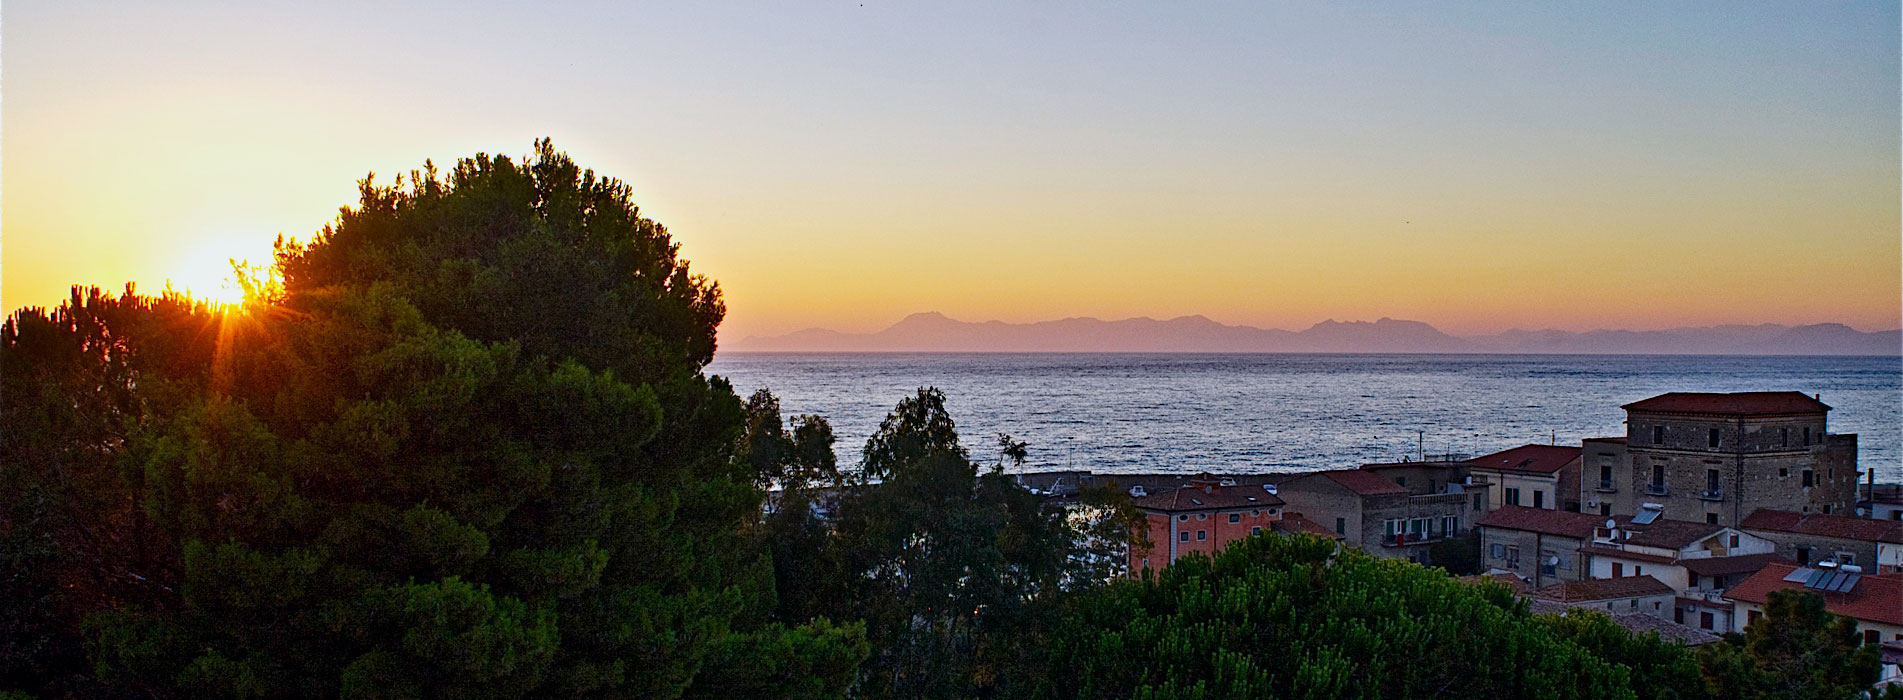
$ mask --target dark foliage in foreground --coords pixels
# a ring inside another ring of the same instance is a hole
[[[781,696],[839,696],[866,652],[859,627],[816,620],[792,628],[772,622],[771,557],[742,530],[758,516],[761,495],[738,443],[747,414],[728,386],[702,376],[723,310],[716,286],[689,273],[663,227],[638,215],[625,185],[584,172],[544,142],[531,162],[482,156],[460,162],[447,177],[419,172],[406,189],[363,185],[361,202],[308,244],[279,247],[283,286],[239,311],[211,309],[172,298],[80,296],[56,311],[24,310],[5,326],[4,486],[10,495],[0,533],[5,565],[6,684],[56,695],[164,697],[710,697],[762,691]]]

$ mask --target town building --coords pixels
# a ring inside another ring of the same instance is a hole
[[[1579,551],[1591,543],[1595,529],[1603,525],[1605,518],[1595,515],[1517,506],[1503,506],[1488,513],[1477,521],[1483,571],[1508,572],[1524,577],[1533,588],[1542,588],[1556,582],[1581,580],[1590,577],[1585,557]]]
[[[1590,558],[1590,574],[1594,579],[1648,575],[1670,586],[1677,594],[1669,616],[1676,622],[1719,633],[1732,629],[1732,604],[1723,597],[1726,587],[1738,582],[1777,559],[1773,542],[1729,527],[1659,518],[1656,510],[1645,509],[1637,516],[1608,518],[1604,527],[1596,528],[1591,542],[1580,551]]]
[[[1591,579],[1556,583],[1546,587],[1532,590],[1527,596],[1531,599],[1556,603],[1574,609],[1590,609],[1610,613],[1638,613],[1662,619],[1668,618],[1676,592],[1668,585],[1649,575],[1624,577],[1615,579]]]
[[[1875,573],[1892,573],[1903,569],[1903,521],[1869,519],[1842,515],[1808,514],[1767,509],[1753,512],[1742,523],[1743,529],[1775,543],[1779,553],[1802,565],[1812,565],[1821,562],[1858,566]]]
[[[1645,503],[1659,503],[1666,518],[1735,526],[1754,510],[1767,508],[1804,513],[1849,514],[1857,496],[1857,435],[1827,433],[1827,414],[1832,408],[1814,397],[1795,392],[1754,392],[1746,393],[1668,393],[1625,405],[1627,433],[1622,440],[1596,437],[1582,442],[1581,508],[1608,514],[1633,514]]]
[[[1903,484],[1886,483],[1880,484],[1866,482],[1859,490],[1858,510],[1860,514],[1871,519],[1897,521],[1903,521]]]
[[[1738,632],[1761,618],[1770,592],[1777,590],[1802,590],[1821,596],[1829,612],[1856,620],[1858,629],[1866,645],[1903,640],[1903,573],[1871,575],[1841,567],[1801,567],[1791,563],[1775,562],[1729,590],[1726,596],[1735,603],[1734,619]]]
[[[1278,494],[1289,507],[1341,535],[1346,542],[1379,557],[1402,558],[1431,565],[1430,548],[1439,541],[1469,532],[1473,522],[1488,510],[1484,492],[1466,490],[1464,465],[1452,462],[1404,462],[1290,475],[1280,482]]]
[[[1139,544],[1131,547],[1129,565],[1132,575],[1150,568],[1160,569],[1192,552],[1212,556],[1230,542],[1263,532],[1282,519],[1284,502],[1274,491],[1274,486],[1241,486],[1232,479],[1203,474],[1191,479],[1188,485],[1152,493],[1141,487],[1131,487],[1132,501],[1144,514],[1149,543],[1147,548]]]
[[[1468,460],[1468,474],[1476,478],[1476,483],[1485,483],[1491,509],[1506,506],[1522,506],[1534,508],[1579,511],[1581,447],[1530,444]]]

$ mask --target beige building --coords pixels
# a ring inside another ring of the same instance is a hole
[[[1579,511],[1580,447],[1529,444],[1469,460],[1468,474],[1475,477],[1476,485],[1484,481],[1492,510],[1507,506],[1518,506],[1552,510]]]

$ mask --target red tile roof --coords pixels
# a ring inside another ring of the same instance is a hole
[[[1408,494],[1407,489],[1387,478],[1373,472],[1356,469],[1327,470],[1317,473],[1361,496],[1399,494]]]
[[[1649,575],[1603,579],[1592,579],[1564,582],[1536,590],[1531,595],[1540,598],[1570,603],[1627,598],[1655,595],[1671,595],[1676,592],[1668,585]]]
[[[1303,533],[1319,535],[1333,539],[1344,539],[1342,535],[1329,528],[1309,519],[1299,512],[1285,512],[1280,520],[1271,523],[1271,527],[1274,531],[1292,533]]]
[[[1628,411],[1719,414],[1728,415],[1768,415],[1829,412],[1831,407],[1812,397],[1798,392],[1779,392],[1706,393],[1672,392],[1621,406]]]
[[[1602,527],[1608,518],[1604,516],[1565,511],[1540,509],[1518,506],[1504,506],[1490,512],[1475,523],[1479,526],[1528,531],[1590,541],[1596,527]]]
[[[1864,620],[1903,626],[1903,574],[1885,574],[1881,575],[1864,575],[1847,593],[1816,593],[1823,597],[1827,608],[1832,613]],[[1788,563],[1774,562],[1767,565],[1757,573],[1727,590],[1726,597],[1738,601],[1764,605],[1769,592],[1777,590],[1805,590],[1802,582],[1784,581],[1784,577],[1800,567]]]
[[[1790,562],[1775,553],[1767,553],[1724,557],[1681,559],[1677,562],[1690,572],[1703,576],[1716,576],[1758,571],[1772,562]]]
[[[1530,444],[1472,459],[1467,463],[1473,468],[1495,470],[1553,474],[1580,457],[1581,447]]]
[[[1284,501],[1275,495],[1267,492],[1259,486],[1211,486],[1206,489],[1202,486],[1184,486],[1178,488],[1133,499],[1134,504],[1141,508],[1162,511],[1184,511],[1267,507],[1284,505]]]
[[[1756,510],[1740,524],[1741,528],[1773,531],[1872,542],[1903,543],[1903,521],[1879,520],[1839,515],[1807,514],[1765,509]]]

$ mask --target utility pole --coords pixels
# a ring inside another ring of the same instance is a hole
[[[1425,462],[1424,443],[1424,430],[1417,431],[1417,448],[1419,456],[1419,461]]]

